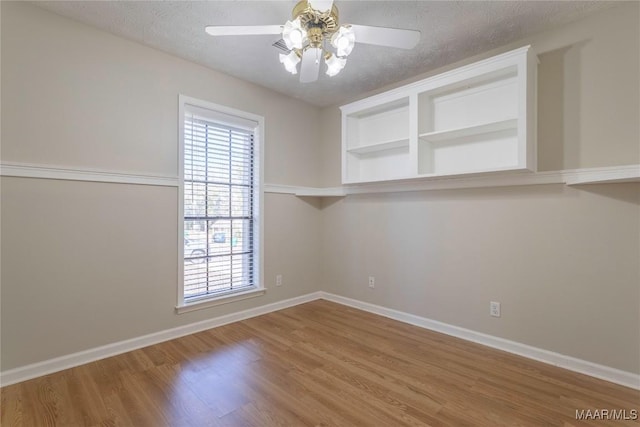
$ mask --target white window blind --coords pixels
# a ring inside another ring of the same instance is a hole
[[[257,260],[256,247],[257,226],[256,215],[257,196],[256,189],[255,130],[257,123],[241,118],[185,104],[183,130],[183,205],[184,227],[184,261],[183,294],[185,303],[215,296],[246,290],[257,285],[256,264]]]

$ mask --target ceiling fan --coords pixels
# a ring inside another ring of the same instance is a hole
[[[326,74],[332,76],[337,74],[346,66],[346,58],[351,52],[356,42],[360,43],[407,49],[415,47],[420,38],[420,31],[350,24],[339,25],[338,9],[331,0],[300,0],[293,9],[292,18],[283,25],[228,26],[206,26],[205,31],[212,36],[273,35],[281,34],[290,53],[279,55],[280,61],[291,74],[298,74],[297,64],[301,62],[300,81],[304,83],[317,80],[321,62],[323,59],[327,67]],[[329,50],[329,46],[333,48],[333,52]]]

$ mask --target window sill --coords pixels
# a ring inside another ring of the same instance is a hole
[[[211,298],[196,301],[175,307],[176,313],[179,314],[208,308],[220,305],[260,296],[264,295],[266,292],[266,288],[255,288],[247,291],[225,294]]]

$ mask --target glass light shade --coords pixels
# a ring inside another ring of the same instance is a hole
[[[327,66],[326,74],[331,77],[336,75],[345,67],[346,63],[346,58],[340,58],[335,55],[331,55],[324,60]]]
[[[280,61],[284,66],[286,70],[292,74],[297,74],[297,65],[300,61],[300,57],[292,50],[288,55],[283,54],[279,54]]]
[[[302,28],[301,23],[299,18],[297,18],[293,21],[287,21],[283,28],[282,37],[288,49],[301,49],[303,45],[307,38],[306,32],[304,28]]]
[[[341,57],[345,57],[349,55],[353,49],[355,42],[355,33],[350,26],[342,26],[331,36],[331,43],[334,48],[336,48],[336,52],[337,56]]]

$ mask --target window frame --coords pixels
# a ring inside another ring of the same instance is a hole
[[[177,239],[178,249],[177,305],[175,310],[178,314],[191,311],[262,295],[265,294],[263,270],[263,252],[264,218],[263,214],[264,154],[264,117],[254,114],[180,94],[179,99],[178,114],[179,118],[178,147],[178,231]],[[250,121],[257,123],[254,129],[254,160],[254,227],[253,240],[254,262],[254,285],[237,290],[233,290],[199,298],[190,302],[185,302],[184,293],[184,167],[185,158],[184,151],[185,146],[184,142],[185,132],[184,126],[187,109],[187,105],[210,111],[212,115],[233,116],[241,120]]]

